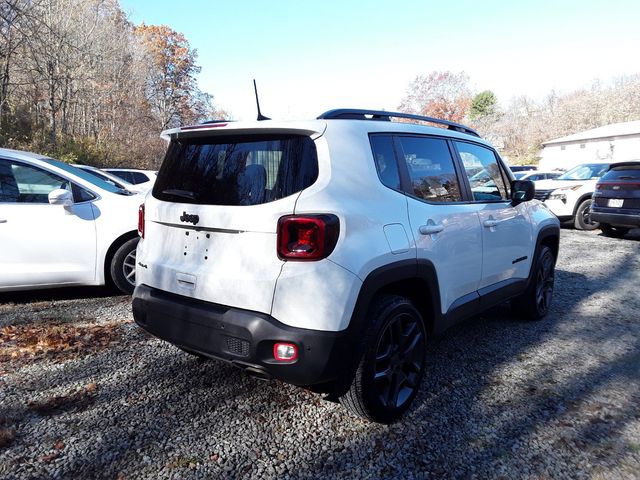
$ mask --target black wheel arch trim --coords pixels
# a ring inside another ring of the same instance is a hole
[[[573,209],[573,215],[574,219],[579,207],[585,200],[593,198],[592,197],[592,193],[587,193],[589,194],[583,194],[576,202]]]
[[[138,236],[137,230],[133,230],[124,233],[115,239],[113,241],[110,245],[105,254],[103,261],[103,267],[105,278],[105,284],[109,284],[111,281],[109,272],[110,268],[111,261],[115,253],[118,249],[122,245],[126,242]]]
[[[560,226],[554,224],[552,225],[546,225],[542,227],[539,231],[537,236],[533,259],[536,259],[535,255],[538,253],[540,246],[543,242],[548,239],[552,239],[552,250],[554,255],[554,259],[557,261],[558,256],[559,252],[559,248]]]
[[[347,329],[349,333],[358,336],[366,329],[366,317],[370,306],[375,295],[389,287],[403,282],[414,281],[426,283],[428,290],[424,294],[428,296],[427,303],[430,307],[428,312],[432,317],[440,311],[440,302],[439,285],[435,266],[428,260],[409,259],[396,262],[378,267],[367,275],[362,285],[354,307],[352,318]]]

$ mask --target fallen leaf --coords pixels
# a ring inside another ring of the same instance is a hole
[[[46,455],[42,457],[41,458],[42,461],[48,463],[54,460],[60,456],[59,452],[55,452],[48,455]]]

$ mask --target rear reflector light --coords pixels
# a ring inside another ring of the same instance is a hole
[[[335,215],[322,214],[318,215],[290,215],[281,217],[278,222],[277,243],[278,257],[284,260],[315,261],[325,258],[331,254],[337,242],[339,234],[339,220]]]
[[[279,361],[283,361],[292,362],[298,358],[298,350],[296,345],[291,343],[275,343],[273,351],[274,359]]]
[[[146,205],[142,204],[139,206],[138,215],[138,233],[141,238],[144,238],[145,232],[145,206]]]

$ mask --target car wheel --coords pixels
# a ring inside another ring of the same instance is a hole
[[[122,292],[126,294],[132,294],[135,286],[136,248],[140,238],[136,237],[127,241],[117,249],[111,261],[110,270],[111,279],[117,288]]]
[[[390,423],[398,419],[409,407],[417,393],[424,373],[426,333],[421,315],[408,299],[398,296],[385,295],[378,298],[372,306],[368,317],[370,329],[364,339],[364,352],[347,392],[339,398],[341,404],[357,415],[372,421],[382,423]]]
[[[592,200],[588,199],[580,203],[576,211],[574,222],[574,225],[577,230],[594,230],[599,227],[599,223],[591,220],[590,215],[590,211]]]
[[[531,276],[528,287],[522,295],[512,300],[512,305],[516,313],[529,320],[539,320],[546,316],[550,308],[553,296],[555,271],[555,258],[550,248],[543,245],[540,249],[534,263]]]
[[[619,238],[624,237],[628,233],[630,229],[625,227],[615,227],[609,224],[605,224],[601,223],[600,228],[605,236]]]

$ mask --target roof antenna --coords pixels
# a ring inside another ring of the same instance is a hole
[[[270,120],[272,119],[261,114],[260,107],[258,97],[257,88],[255,79],[253,79],[255,95],[256,99],[257,109],[258,113],[257,120],[259,121],[266,120]]]

